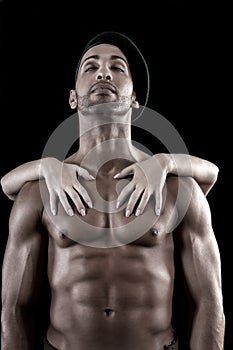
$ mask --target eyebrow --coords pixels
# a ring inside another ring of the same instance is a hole
[[[121,60],[127,64],[128,66],[128,62],[122,57],[117,55],[113,55],[109,58],[112,60],[120,59]],[[96,59],[96,60],[100,59],[100,56],[98,55],[93,55],[88,57],[82,62],[81,66],[88,60],[92,59]]]

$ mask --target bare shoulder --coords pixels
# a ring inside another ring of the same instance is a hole
[[[42,208],[42,204],[41,191],[44,187],[44,181],[29,181],[24,184],[19,192],[15,201],[15,206],[22,208],[34,209],[38,208]]]
[[[198,226],[203,228],[207,226],[211,227],[211,213],[208,201],[207,201],[206,197],[197,182],[191,177],[183,177],[171,176],[167,178],[167,189],[172,195],[175,199],[181,223],[191,226]]]
[[[64,160],[64,163],[76,163],[77,161],[78,151],[74,153],[68,157]]]
[[[43,202],[41,195],[41,181],[31,181],[24,184],[17,196],[12,208],[10,215],[9,224],[9,238],[13,238],[16,243],[17,240],[21,241],[33,236],[33,233],[38,233],[42,228],[42,221],[41,219],[44,207]]]
[[[192,199],[190,203],[191,204],[195,203],[195,207],[197,207],[197,204],[201,204],[208,203],[204,194],[199,185],[194,178],[190,177],[186,177],[182,176],[183,177],[173,176],[174,175],[167,177],[166,184],[168,192],[169,190],[173,195],[177,196],[182,193],[182,197],[185,197],[190,196],[190,199]]]

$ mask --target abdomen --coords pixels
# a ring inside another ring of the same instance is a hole
[[[94,343],[100,344],[96,349],[108,349],[109,344],[115,342],[113,346],[125,348],[135,348],[144,339],[144,349],[146,349],[146,340],[148,340],[148,348],[156,334],[163,332],[170,327],[174,272],[173,261],[173,245],[171,239],[167,237],[167,241],[162,244],[144,247],[132,244],[131,245],[108,249],[99,249],[82,246],[77,244],[67,249],[55,248],[53,253],[54,257],[49,264],[49,276],[52,292],[51,315],[51,323],[54,329],[63,334],[65,339],[70,339],[84,349],[84,339],[89,346],[85,348],[89,350]]]

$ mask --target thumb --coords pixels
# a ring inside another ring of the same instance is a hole
[[[123,178],[127,176],[128,175],[133,174],[133,166],[131,165],[125,168],[114,176],[113,178],[116,179]]]
[[[95,178],[94,176],[89,173],[89,171],[79,166],[77,166],[77,171],[78,175],[82,177],[87,180],[94,180]]]
[[[162,204],[162,193],[160,187],[155,193],[155,212],[157,216],[160,216],[161,212]]]

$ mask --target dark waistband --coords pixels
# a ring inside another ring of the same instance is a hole
[[[170,344],[164,346],[164,350],[178,350],[178,342],[177,337],[175,337]],[[56,348],[51,345],[47,339],[44,339],[44,350],[57,350]]]

